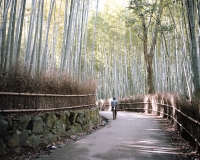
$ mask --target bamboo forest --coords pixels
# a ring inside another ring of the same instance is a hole
[[[36,88],[42,76],[45,83],[54,84],[61,83],[61,77],[66,77],[76,84],[84,84],[88,83],[87,87],[95,86],[90,92],[95,92],[97,99],[106,99],[114,96],[120,98],[127,96],[134,95],[158,93],[173,93],[187,97],[189,99],[198,95],[200,87],[200,70],[199,66],[200,40],[200,0],[88,0],[0,0],[0,79],[1,91],[30,92],[37,92]],[[32,83],[32,88],[22,86]],[[18,77],[14,76],[16,72],[21,74]],[[20,81],[20,76],[26,77]],[[38,81],[34,84],[32,81]],[[48,78],[49,82],[44,78]]]

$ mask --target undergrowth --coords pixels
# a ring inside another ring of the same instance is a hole
[[[9,92],[26,93],[30,93],[51,94],[60,94],[64,95],[83,94],[95,94],[97,86],[97,81],[92,77],[88,78],[85,82],[81,82],[77,79],[70,76],[70,74],[61,74],[56,71],[57,70],[51,71],[49,72],[51,73],[43,73],[37,76],[33,76],[27,72],[26,71],[25,66],[19,65],[18,66],[20,67],[13,67],[9,70],[6,72],[1,72],[0,77],[0,92]]]

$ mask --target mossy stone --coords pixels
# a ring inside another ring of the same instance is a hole
[[[85,120],[84,115],[84,114],[81,110],[77,115],[76,122],[82,125],[84,124],[84,118]]]
[[[0,155],[4,155],[6,152],[7,147],[5,143],[1,140],[0,141]]]
[[[70,119],[66,119],[65,125],[65,129],[66,131],[71,129],[71,124],[69,120]]]
[[[12,133],[9,137],[8,135],[8,139],[7,144],[9,148],[14,148],[19,146],[20,140],[20,136],[16,134]]]
[[[28,125],[31,119],[29,116],[20,116],[22,117],[14,118],[13,119],[13,124],[12,122],[13,128],[14,131],[18,130],[22,131],[23,129],[27,128]]]
[[[45,116],[44,121],[46,125],[49,129],[53,128],[53,127],[55,124],[56,120],[56,116],[53,114],[48,114],[48,112]]]
[[[39,135],[32,135],[29,137],[28,138],[26,141],[26,145],[30,147],[35,146],[33,147],[37,147],[41,144],[44,143],[43,138]]]
[[[74,125],[74,132],[77,133],[82,133],[83,132],[82,127],[80,124],[76,123]]]
[[[29,126],[32,132],[31,133],[36,135],[43,134],[44,130],[44,123],[42,118],[38,116],[37,116],[33,118],[30,123]]]
[[[28,130],[24,129],[21,133],[20,138],[20,147],[28,145],[27,144],[26,140],[27,140],[29,136]]]
[[[2,138],[6,133],[8,126],[8,122],[4,120],[1,119],[0,122],[0,138]]]
[[[48,133],[48,134],[44,136],[43,141],[46,145],[47,144],[54,142],[58,140],[58,136],[51,133]]]
[[[73,125],[75,123],[77,115],[78,114],[77,111],[70,111],[69,122],[70,120],[71,125]]]
[[[67,118],[68,117],[70,116],[70,112],[67,110],[65,111],[64,112]]]

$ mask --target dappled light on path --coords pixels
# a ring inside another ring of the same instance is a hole
[[[180,154],[177,152],[178,150],[179,149],[168,146],[159,146],[159,141],[155,140],[141,140],[143,141],[139,141],[134,143],[131,142],[123,143],[123,147],[124,146],[130,147],[131,150],[134,150],[140,152],[144,154],[154,153],[163,154]]]

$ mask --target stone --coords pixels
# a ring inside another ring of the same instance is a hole
[[[28,116],[20,116],[22,117],[14,118],[13,119],[13,124],[12,122],[13,127],[13,131],[16,131],[17,129],[21,131],[26,128],[27,128],[28,125],[30,121],[30,117]]]
[[[91,109],[92,115],[95,115],[96,111],[95,108],[91,108],[90,111]]]
[[[104,120],[102,120],[101,125],[106,125],[108,123]]]
[[[21,150],[18,146],[17,148],[14,148],[13,150],[15,153],[20,154]]]
[[[70,135],[71,135],[75,134],[74,127],[75,126],[71,126],[71,129],[66,132]]]
[[[96,111],[97,110],[92,109],[94,110],[91,110],[92,114],[90,117],[90,121],[96,126],[96,125],[101,124],[101,119],[98,115]]]
[[[64,131],[65,126],[63,122],[61,121],[63,120],[57,120],[55,126],[55,128],[59,129],[63,129]]]
[[[67,110],[65,111],[64,112],[67,118],[68,117],[70,116],[70,112]]]
[[[52,129],[55,124],[56,120],[56,116],[54,114],[50,114],[48,112],[45,116],[44,121],[46,125],[49,129]]]
[[[26,140],[27,140],[29,136],[28,130],[24,129],[21,133],[20,138],[20,147],[28,145],[27,144]]]
[[[89,110],[89,114],[90,120],[92,118],[94,114],[94,110],[92,108],[87,110]]]
[[[75,111],[70,111],[69,122],[70,120],[71,125],[73,125],[74,124],[76,120],[77,112]]]
[[[84,121],[84,125],[89,123],[90,120],[89,117],[85,117]]]
[[[43,134],[44,130],[44,123],[42,118],[38,116],[35,117],[30,121],[28,129],[32,130],[31,131],[31,134],[40,135],[38,134]]]
[[[89,126],[95,127],[93,126],[95,126],[92,120],[89,121]]]
[[[66,131],[61,129],[57,129],[57,135],[61,137],[64,137],[68,135]]]
[[[80,124],[76,123],[74,125],[74,132],[77,133],[82,133],[83,132],[82,127]]]
[[[4,120],[0,120],[0,138],[2,138],[6,133],[8,126],[8,122]]]
[[[82,126],[80,124],[76,123],[74,125],[73,124],[71,128],[68,132],[70,136],[71,135],[78,133],[82,133],[83,131]]]
[[[43,129],[44,129],[43,134],[44,135],[50,132],[51,132],[52,128],[48,128],[44,122]]]
[[[31,117],[27,116],[23,116],[15,118],[4,118],[0,119],[0,135],[3,134],[2,138],[0,137],[0,154],[4,154],[8,148],[14,150],[20,147],[39,147],[42,145],[47,144],[58,141],[63,137],[68,136],[68,132],[71,135],[78,133],[83,133],[83,131],[87,131],[98,124],[101,124],[101,119],[99,114],[99,110],[95,108],[96,109],[88,109],[80,111],[74,110],[70,111],[45,113],[45,114],[37,116],[31,119]]]
[[[21,131],[17,129],[16,132],[17,135],[20,135],[21,133]]]
[[[1,140],[0,141],[0,155],[4,155],[6,152],[7,147],[5,143]]]
[[[55,116],[59,119],[61,118],[61,113],[59,112],[55,112]]]
[[[87,109],[84,111],[85,117],[89,119],[90,117],[90,111],[91,110]]]
[[[52,129],[52,133],[55,134],[57,134],[57,129]]]
[[[96,117],[94,118],[98,117],[98,109],[94,108],[91,108],[91,117]]]
[[[44,136],[43,141],[46,145],[47,144],[54,142],[58,140],[58,136],[51,133],[48,133],[48,134]]]
[[[70,119],[66,119],[65,125],[65,129],[66,131],[71,129],[71,124],[69,120]]]
[[[28,138],[26,141],[26,145],[29,147],[34,147],[32,146],[37,147],[44,142],[40,135],[33,135],[35,134],[32,135],[29,137]]]
[[[101,124],[101,119],[98,117],[93,117],[92,121],[95,127],[96,126],[99,124]]]
[[[7,139],[7,145],[9,148],[13,148],[18,147],[20,142],[20,139],[19,135],[15,134],[16,133],[10,133],[12,134],[8,136]]]
[[[92,118],[95,114],[94,110],[92,109],[89,109],[85,110],[85,117],[89,119],[90,121]]]
[[[32,132],[30,131],[32,130],[28,130],[28,133],[30,136]]]
[[[94,127],[94,125],[90,119],[89,122],[83,126],[83,131],[86,131],[87,132],[89,128],[90,128]]]
[[[61,136],[66,136],[67,134],[65,131],[65,124],[61,121],[63,120],[57,120],[56,123],[55,127],[57,128],[57,135],[63,137]]]
[[[13,125],[12,123],[12,119],[10,118],[7,119],[8,125],[8,130],[11,130]]]
[[[60,118],[59,116],[60,120],[62,120],[64,123],[68,117],[64,112],[61,112],[60,114]]]
[[[84,118],[85,120],[84,115],[85,114],[81,111],[79,111],[78,115],[77,113],[76,123],[78,123],[82,125],[84,124]]]

